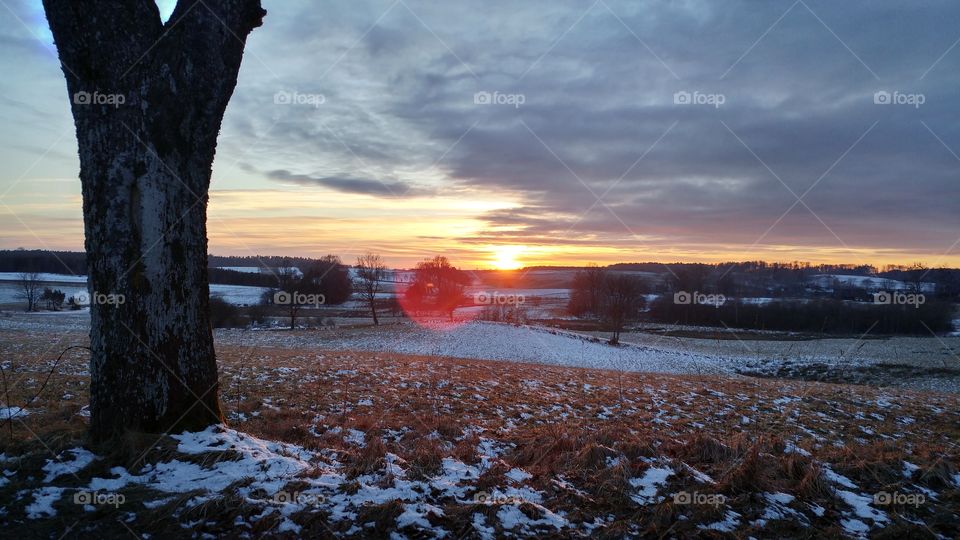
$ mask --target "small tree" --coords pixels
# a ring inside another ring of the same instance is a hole
[[[434,310],[447,314],[452,321],[454,310],[464,302],[464,289],[470,282],[469,276],[461,270],[453,266],[446,257],[438,256],[418,263],[415,273],[414,280],[406,292],[408,302],[418,309]]]
[[[386,278],[386,267],[382,260],[381,256],[373,253],[368,253],[359,257],[358,258],[356,267],[357,271],[357,281],[356,286],[362,298],[368,305],[371,313],[374,325],[379,325],[376,309],[376,301],[378,293],[382,291],[382,284]]]
[[[596,316],[602,316],[602,299],[604,292],[606,270],[595,265],[590,265],[575,274],[571,290],[571,295],[568,305],[568,311],[575,316],[591,315]]]
[[[352,293],[352,287],[347,269],[336,255],[328,255],[299,270],[287,264],[277,270],[278,287],[272,294],[273,304],[286,307],[290,320],[290,330],[295,329],[297,320],[302,309],[311,306],[317,307],[327,304],[340,304],[347,300]]]
[[[923,291],[923,278],[927,275],[928,271],[927,267],[922,262],[914,262],[910,267],[907,273],[909,280],[908,284],[910,291],[916,294],[921,294]]]
[[[325,304],[336,305],[341,304],[349,299],[353,291],[353,286],[347,266],[343,264],[338,255],[326,255],[314,263],[308,266],[303,279],[312,280],[325,297]]]
[[[276,305],[282,306],[286,309],[290,320],[289,327],[291,331],[296,328],[296,321],[308,295],[321,293],[317,291],[307,291],[308,284],[304,283],[303,275],[298,268],[286,264],[277,270],[278,287],[272,295],[272,302]]]
[[[49,288],[45,288],[43,293],[40,297],[41,301],[45,302],[47,309],[53,311],[58,311],[61,309],[66,297],[64,292],[58,290],[54,290]]]
[[[41,296],[41,281],[39,272],[23,272],[19,274],[18,284],[19,288],[18,297],[27,303],[27,307],[26,311],[31,312],[36,311],[38,302]]]
[[[640,280],[634,276],[623,274],[610,274],[604,279],[603,297],[602,301],[603,309],[603,318],[609,326],[612,333],[609,343],[613,345],[619,344],[620,335],[627,320],[635,319],[643,305],[644,299],[642,295],[643,286]]]

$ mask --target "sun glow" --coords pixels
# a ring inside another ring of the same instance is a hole
[[[524,250],[523,246],[498,246],[493,248],[494,264],[495,268],[499,270],[514,270],[522,267],[522,263],[517,260],[517,256]]]

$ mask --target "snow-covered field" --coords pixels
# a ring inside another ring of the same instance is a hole
[[[220,296],[227,302],[238,305],[248,305],[258,303],[265,288],[260,287],[233,285],[211,284],[210,289],[211,296]],[[73,276],[58,274],[39,274],[43,286],[58,289],[64,292],[68,299],[75,296],[86,297],[86,276]],[[17,282],[19,278],[19,273],[0,273],[0,304],[13,305],[23,302],[19,295],[21,290]]]
[[[400,324],[369,328],[295,332],[279,331],[257,331],[254,338],[248,331],[222,330],[216,334],[222,343],[254,343],[271,346],[311,347],[325,350],[394,352],[417,355],[483,359],[626,371],[689,374],[747,374],[899,386],[960,393],[960,338],[893,338],[882,340],[831,339],[799,341],[753,340],[711,340],[638,333],[624,334],[621,346],[614,347],[605,342],[606,334],[586,335],[549,328],[478,321],[450,325],[438,323],[432,327],[412,324]]]
[[[47,283],[73,283],[86,284],[86,276],[82,275],[59,274],[51,273],[39,273],[37,278],[41,281]],[[16,282],[21,280],[21,273],[17,272],[0,272],[0,281],[11,281]]]
[[[268,291],[268,288],[249,286],[214,284],[210,284],[210,291],[211,297],[219,297],[229,303],[236,305],[251,305],[259,303],[264,292]]]
[[[782,340],[770,339],[708,339],[669,336],[645,332],[626,332],[621,336],[622,345],[615,347],[606,343],[609,334],[598,332],[580,333],[535,326],[465,320],[453,325],[437,321],[429,327],[408,322],[364,327],[339,327],[291,332],[283,329],[261,330],[220,329],[215,332],[217,344],[303,348],[332,351],[364,351],[479,359],[642,372],[690,374],[748,374],[840,382],[851,382],[960,393],[960,337],[899,337],[863,340],[849,338],[841,339]],[[70,333],[85,334],[90,319],[87,311],[36,313],[7,312],[0,316],[0,330],[24,331],[62,335]]]
[[[874,290],[902,291],[910,289],[912,285],[902,281],[877,277],[854,275],[832,274],[819,274],[811,277],[808,282],[823,288],[830,288],[836,282],[846,285],[867,288]],[[925,282],[920,285],[922,292],[934,292],[936,284]]]
[[[413,324],[403,324],[356,330],[312,332],[260,331],[254,339],[260,345],[270,345],[319,348],[330,350],[386,351],[417,355],[427,355],[537,363],[590,368],[675,373],[733,373],[739,359],[735,357],[726,358],[702,353],[693,353],[665,342],[659,346],[632,346],[614,347],[594,339],[558,330],[490,322],[473,321],[454,324],[437,323],[430,327]],[[224,342],[251,342],[250,332],[227,330],[218,333]]]

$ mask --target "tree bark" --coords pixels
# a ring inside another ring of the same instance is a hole
[[[206,210],[212,164],[223,113],[234,90],[247,34],[260,24],[265,13],[257,0],[180,1],[165,26],[153,0],[43,0],[66,79],[78,141],[91,312],[91,435],[102,442],[129,430],[156,432],[200,428],[223,421],[218,398],[219,387],[208,305]]]
[[[378,326],[379,324],[378,318],[376,310],[375,297],[370,298],[370,306],[372,317],[373,322],[375,326]]]

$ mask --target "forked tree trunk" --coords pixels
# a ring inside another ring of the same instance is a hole
[[[78,140],[91,310],[91,434],[95,440],[106,440],[128,430],[155,432],[199,428],[222,421],[217,370],[208,309],[206,213],[208,190],[217,137],[225,109],[234,89],[247,35],[265,16],[258,0],[212,0],[179,2],[165,26],[153,0],[43,0],[67,82]]]

